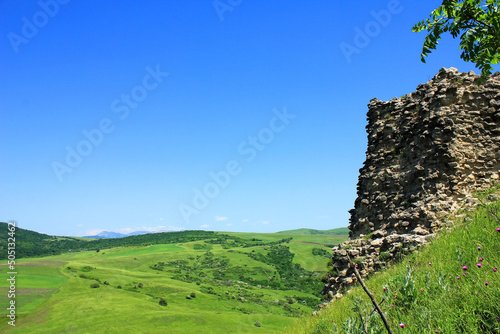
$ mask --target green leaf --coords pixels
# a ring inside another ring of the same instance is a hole
[[[438,42],[441,38],[441,33],[450,33],[453,38],[460,38],[459,48],[462,52],[460,56],[463,60],[473,62],[480,69],[483,76],[488,73],[491,73],[492,65],[497,65],[500,61],[500,0],[443,0],[441,5],[431,12],[428,18],[419,22],[413,26],[412,31],[417,33],[426,30],[428,32],[424,41],[421,56],[421,61],[425,63],[425,58],[432,50],[436,49]]]

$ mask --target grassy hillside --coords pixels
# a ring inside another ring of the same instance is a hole
[[[345,237],[323,235],[251,234],[240,233],[216,234],[211,232],[210,238],[163,244],[119,247],[44,257],[17,260],[16,298],[17,314],[16,329],[9,328],[5,316],[0,321],[0,327],[7,333],[59,333],[69,331],[76,333],[100,332],[105,333],[184,333],[188,330],[200,333],[276,333],[297,320],[302,315],[310,314],[320,301],[321,277],[326,271],[329,249],[325,244],[342,242]],[[0,284],[0,305],[7,305],[7,283],[4,279]],[[1,263],[0,268],[3,277],[7,271],[6,263]],[[96,283],[99,287],[91,288]]]
[[[348,239],[346,235],[312,234],[286,234],[282,232],[276,233],[251,233],[225,232],[225,234],[236,237],[256,239],[267,242],[271,242],[283,239],[291,239],[289,245],[291,252],[295,253],[294,261],[301,264],[301,266],[308,270],[315,271],[324,271],[329,258],[331,257],[331,248]]]
[[[76,252],[90,250],[100,250],[114,247],[131,246],[139,246],[159,244],[168,244],[210,239],[215,237],[221,240],[227,240],[228,236],[223,234],[210,231],[187,231],[156,233],[131,236],[115,239],[101,239],[70,237],[52,236],[24,229],[16,226],[15,235],[17,242],[16,257],[17,259],[36,256],[56,255],[68,252]],[[7,237],[0,239],[0,259],[7,259]],[[7,235],[8,231],[7,223],[0,223],[0,235]]]
[[[381,304],[394,332],[421,334],[419,333],[500,333],[500,254],[500,200],[480,208],[475,211],[456,216],[454,229],[441,232],[430,245],[383,272],[372,277],[365,283]],[[377,313],[371,313],[373,307],[360,287],[354,287],[348,294],[332,303],[316,317],[306,316],[299,322],[287,328],[286,333],[364,333],[361,317],[365,320],[370,318],[368,327],[371,333],[386,333],[380,318]],[[496,187],[479,197],[485,199],[493,193],[500,193],[500,187]],[[490,199],[499,198],[494,195]]]
[[[77,249],[79,244],[84,244],[84,241],[69,237],[64,238],[52,236],[24,229],[17,227],[15,232],[16,242],[16,257],[18,258],[42,255],[49,255],[58,254],[62,251],[66,251],[70,249]],[[7,259],[7,243],[8,241],[6,237],[2,237],[0,240],[0,259]],[[0,236],[5,236],[9,233],[7,223],[0,222]]]

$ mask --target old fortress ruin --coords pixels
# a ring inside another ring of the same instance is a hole
[[[370,101],[367,116],[368,147],[364,164],[360,171],[354,208],[350,212],[350,239],[334,248],[330,271],[326,278],[323,293],[333,298],[355,281],[353,269],[349,264],[348,255],[358,263],[361,275],[365,277],[384,266],[388,262],[424,244],[440,229],[447,225],[447,218],[451,213],[477,205],[477,200],[471,195],[475,191],[489,187],[500,180],[500,71],[494,74],[485,82],[478,86],[479,76],[472,72],[460,74],[456,68],[443,69],[426,83],[419,85],[415,92],[386,102],[375,99]]]

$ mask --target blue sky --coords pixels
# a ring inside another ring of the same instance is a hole
[[[270,232],[299,228],[327,229],[348,226],[348,210],[354,206],[358,173],[366,156],[366,105],[375,97],[386,100],[414,91],[417,85],[430,80],[441,67],[456,67],[461,71],[475,70],[473,65],[459,60],[458,42],[446,37],[424,65],[419,59],[424,34],[411,33],[411,26],[428,15],[441,1],[256,1],[238,0],[202,1],[98,1],[54,0],[28,1],[6,0],[0,2],[0,73],[0,156],[0,221],[17,220],[20,227],[57,235],[84,235],[106,230],[125,232],[140,230],[193,229]]]

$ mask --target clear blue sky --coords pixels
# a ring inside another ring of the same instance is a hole
[[[444,39],[425,65],[419,61],[424,34],[411,33],[412,25],[429,14],[441,1],[299,1],[227,0],[215,1],[100,1],[52,0],[30,1],[6,0],[0,2],[0,157],[0,221],[17,220],[20,227],[57,235],[84,235],[105,230],[124,232],[136,230],[194,229],[269,232],[299,228],[327,229],[348,226],[348,212],[353,206],[359,169],[364,161],[366,148],[366,105],[375,97],[386,100],[414,91],[418,84],[428,81],[442,67],[456,67],[461,71],[475,70],[473,65],[460,60],[457,40]]]

